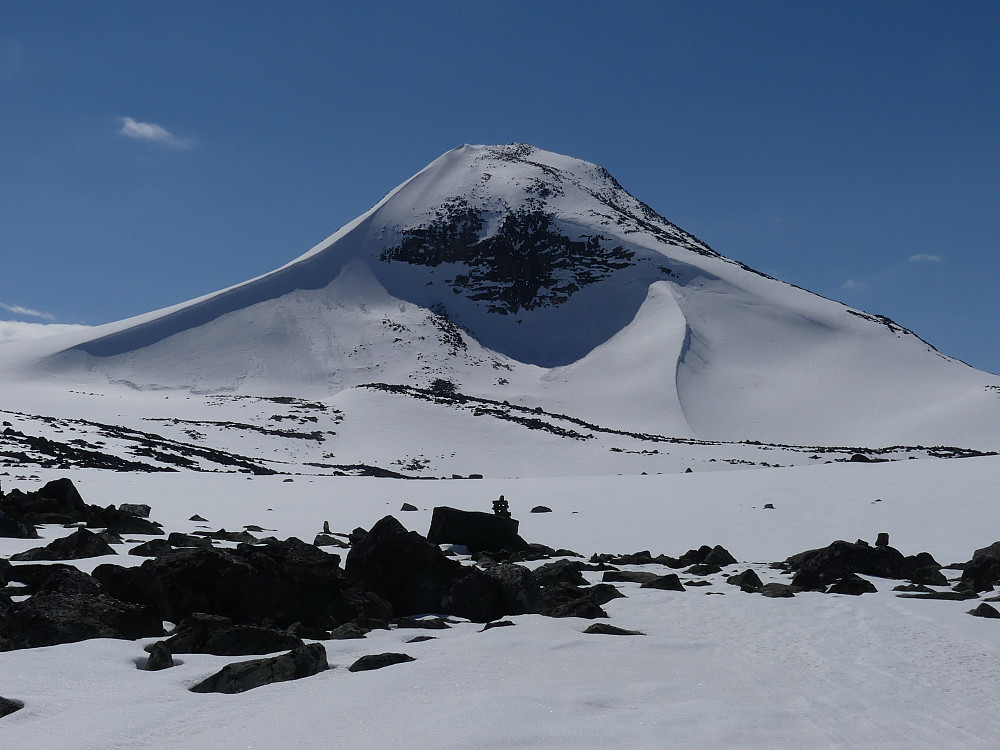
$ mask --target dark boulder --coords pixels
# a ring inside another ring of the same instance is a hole
[[[162,635],[162,622],[156,610],[122,602],[109,595],[94,578],[73,568],[64,567],[58,570],[27,600],[12,605],[5,620],[9,638],[15,648],[28,648],[74,642],[94,638],[134,639]]]
[[[721,572],[722,568],[717,565],[703,563],[693,565],[685,571],[687,573],[691,575],[704,576],[713,575]]]
[[[540,612],[542,607],[541,590],[536,577],[531,570],[519,565],[503,563],[483,568],[483,573],[495,581],[498,586],[503,610],[505,614],[531,614]]]
[[[488,630],[496,628],[512,627],[516,624],[509,620],[499,620],[486,623],[480,632],[484,632]]]
[[[109,532],[118,534],[160,535],[164,533],[160,524],[111,506],[104,508],[96,506],[88,506],[88,515],[87,526],[91,528],[104,528]]]
[[[978,617],[994,619],[1000,618],[1000,613],[996,608],[984,602],[978,605],[975,609],[969,611],[969,614]]]
[[[172,654],[169,648],[164,641],[157,641],[148,648],[149,656],[144,667],[145,671],[158,671],[173,667],[174,663]]]
[[[607,613],[594,600],[592,596],[588,595],[560,604],[549,609],[544,612],[546,616],[558,618],[569,617],[578,617],[587,619],[602,618],[608,617]]]
[[[641,584],[640,588],[647,588],[663,590],[680,591],[686,591],[677,574],[664,574],[666,575],[658,576]]]
[[[657,580],[660,576],[656,573],[641,571],[631,571],[619,570],[617,571],[608,571],[603,574],[601,581],[611,583],[619,583],[623,582],[645,584]]]
[[[23,703],[19,701],[0,697],[0,718],[4,717],[17,711],[24,707]]]
[[[35,539],[39,538],[34,525],[17,516],[0,509],[0,537],[24,539]]]
[[[539,586],[546,587],[557,585],[583,586],[589,583],[580,571],[586,567],[581,561],[560,559],[540,566],[533,571],[533,575]]]
[[[229,618],[201,613],[195,613],[180,622],[172,635],[165,643],[172,653],[199,653],[223,656],[237,656],[273,653],[293,649],[303,645],[302,640],[296,636],[269,628],[250,625],[237,625]]]
[[[291,650],[289,653],[274,657],[231,664],[189,689],[193,692],[200,693],[216,692],[230,694],[239,693],[271,683],[300,679],[317,674],[329,668],[326,651],[322,644],[310,644]]]
[[[787,584],[773,582],[762,585],[760,592],[764,597],[771,598],[790,598],[794,596],[795,592],[794,588]]]
[[[84,528],[80,528],[68,536],[58,539],[43,547],[31,549],[12,556],[11,559],[19,561],[60,560],[79,559],[117,554],[113,548],[99,536]]]
[[[359,639],[364,638],[369,630],[352,621],[341,625],[332,630],[329,635],[329,640],[336,640]]]
[[[988,546],[975,551],[971,560],[963,565],[959,566],[963,569],[961,580],[962,584],[967,588],[974,591],[987,591],[992,589],[994,585],[1000,582],[1000,540]]]
[[[856,596],[868,593],[876,593],[877,589],[874,584],[852,573],[844,576],[835,582],[828,588],[827,593],[834,594],[840,594]]]
[[[348,549],[351,545],[331,534],[321,532],[316,535],[312,544],[317,547],[330,546],[344,549]]]
[[[529,511],[532,513],[551,513],[552,509],[547,506],[539,505],[540,506],[535,506]]]
[[[380,654],[366,655],[355,661],[349,668],[349,672],[369,671],[403,663],[415,661],[415,658],[403,653],[382,653]]]
[[[157,538],[136,546],[129,550],[130,555],[146,557],[158,557],[164,555],[172,554],[177,551],[167,540]]]
[[[404,502],[401,506],[400,511],[406,512],[410,512],[417,511],[418,508],[410,503]]]
[[[461,510],[444,506],[438,506],[433,509],[432,518],[427,539],[433,544],[460,544],[468,548],[471,552],[490,551],[505,549],[515,551],[528,549],[528,545],[518,534],[518,521],[507,516],[490,513]]]
[[[128,514],[142,518],[148,518],[151,512],[151,508],[148,504],[128,503],[121,503],[118,507],[119,510]]]
[[[345,576],[339,568],[339,558],[298,540],[241,546],[234,550],[196,549],[148,560],[136,569],[102,564],[93,573],[114,595],[124,600],[155,606],[163,618],[176,622],[196,612],[222,615],[244,624],[255,624],[269,618],[282,628],[298,622],[311,628],[327,618],[343,623],[361,616],[387,618],[392,614],[389,604],[364,586]]]
[[[409,615],[441,612],[443,600],[457,580],[465,575],[466,571],[460,563],[445,556],[437,546],[415,532],[406,530],[393,516],[386,516],[375,524],[372,529],[356,542],[347,556],[346,569],[349,574],[389,601],[398,615]]]
[[[753,593],[759,592],[763,588],[763,584],[756,572],[751,569],[747,569],[741,573],[727,578],[727,583],[734,585],[739,586],[742,591]]]
[[[625,598],[625,595],[619,591],[616,587],[608,583],[599,583],[592,586],[581,589],[590,596],[596,604],[603,605],[617,598]]]
[[[466,568],[467,573],[455,581],[441,600],[441,611],[474,621],[483,623],[497,619],[507,613],[504,606],[504,597],[498,581],[477,568]]]
[[[166,540],[172,547],[185,548],[194,548],[207,549],[213,547],[213,541],[209,538],[201,536],[185,534],[178,532],[173,532],[168,535]]]
[[[782,567],[795,573],[791,584],[803,590],[820,590],[841,578],[853,573],[885,578],[904,579],[911,575],[918,561],[916,557],[906,558],[895,548],[888,546],[870,546],[838,540],[825,547],[796,554],[784,561]],[[925,558],[921,558],[919,562],[925,562]]]
[[[621,628],[605,623],[593,623],[582,632],[588,634],[614,635],[619,636],[625,636],[646,635],[643,632],[635,630],[629,630]]]

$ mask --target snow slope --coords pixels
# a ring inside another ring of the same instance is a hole
[[[486,748],[718,747],[723,748],[987,748],[1000,741],[994,666],[1000,654],[999,623],[966,615],[977,602],[927,601],[896,598],[891,581],[873,579],[880,592],[857,597],[804,592],[791,599],[766,599],[725,584],[721,574],[707,587],[672,593],[621,585],[628,597],[605,604],[613,625],[645,632],[640,638],[584,635],[587,620],[522,616],[509,618],[516,626],[481,632],[481,624],[458,624],[428,642],[410,645],[414,630],[374,631],[360,641],[323,641],[334,669],[306,679],[267,686],[239,695],[198,695],[186,689],[236,658],[183,654],[180,665],[162,672],[140,672],[144,642],[104,640],[0,653],[0,695],[24,701],[25,708],[0,720],[0,741],[6,746],[78,750],[115,747],[162,750],[237,747],[264,750],[288,746]],[[342,532],[392,513],[410,528],[426,534],[433,504],[485,510],[500,492],[506,495],[527,539],[574,549],[580,553],[650,551],[675,555],[700,544],[723,544],[741,561],[725,574],[753,567],[765,581],[778,578],[766,563],[838,539],[869,538],[885,530],[904,554],[927,550],[944,563],[968,559],[973,549],[995,541],[998,459],[992,457],[639,477],[592,477],[451,483],[339,478],[282,478],[195,474],[147,475],[84,471],[72,474],[88,503],[148,502],[168,530],[194,530],[193,512],[208,518],[212,528],[253,524],[309,539],[326,520]],[[389,651],[409,652],[417,661],[369,673],[350,674],[345,668],[360,655]],[[61,473],[44,471],[32,482],[4,477],[4,488],[31,489]],[[119,555],[80,562],[86,570],[104,561],[137,565],[142,559]],[[0,554],[8,555],[39,542],[1,540]],[[540,502],[554,509],[549,515],[526,512]],[[420,508],[415,513],[397,513],[404,500]],[[67,530],[48,527],[43,536],[61,536]]]
[[[569,440],[544,441],[491,419],[428,435],[427,420],[447,424],[455,403],[439,403],[416,423],[391,415],[410,413],[398,391],[358,391],[373,382],[429,390],[440,380],[461,395],[572,418],[613,431],[709,441],[751,441],[808,446],[950,445],[985,450],[1000,449],[1000,379],[942,355],[912,333],[892,323],[769,278],[720,255],[628,194],[605,170],[593,164],[519,144],[504,146],[463,146],[441,156],[365,213],[299,258],[265,276],[174,307],[78,333],[0,348],[0,378],[5,384],[2,408],[26,414],[102,421],[100,404],[77,393],[100,394],[120,406],[107,420],[139,428],[173,415],[161,407],[166,394],[192,401],[189,420],[223,421],[212,396],[295,397],[325,403],[343,412],[342,437],[354,462],[377,464],[385,453],[366,424],[376,412],[402,454],[440,456],[439,473],[495,472],[518,475],[528,458],[535,473],[578,474],[580,461],[598,471],[627,471],[608,443],[584,459]],[[267,403],[249,421],[274,431]],[[640,467],[647,471],[678,470],[653,461]]]

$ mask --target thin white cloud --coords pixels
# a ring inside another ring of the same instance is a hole
[[[119,134],[131,139],[163,145],[172,148],[185,149],[193,147],[193,140],[189,138],[181,138],[158,124],[138,121],[130,117],[122,117]]]
[[[66,332],[85,330],[90,326],[70,324],[50,324],[0,320],[0,344],[15,341],[40,338]]]
[[[942,260],[939,256],[928,254],[917,254],[909,257],[907,262],[914,262],[918,263],[925,262],[942,262]]]
[[[848,291],[862,291],[868,288],[869,284],[866,282],[860,281],[853,279],[848,279],[841,284],[841,288]]]
[[[55,320],[55,316],[49,313],[26,308],[20,305],[0,302],[0,308],[13,314],[44,319],[45,320]]]

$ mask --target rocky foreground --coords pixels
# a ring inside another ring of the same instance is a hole
[[[906,556],[889,545],[888,535],[881,533],[874,543],[837,541],[772,564],[766,581],[720,546],[703,546],[676,557],[641,552],[623,555],[595,554],[587,560],[572,551],[523,541],[501,501],[490,514],[436,508],[427,537],[406,529],[391,515],[369,528],[338,534],[325,527],[311,543],[265,536],[262,528],[169,533],[148,517],[152,509],[143,505],[99,506],[86,504],[70,480],[60,479],[31,492],[0,493],[0,536],[34,540],[40,527],[72,529],[66,535],[0,562],[0,650],[35,648],[96,638],[147,639],[145,670],[171,668],[176,654],[201,653],[235,657],[273,655],[251,660],[237,659],[190,689],[195,692],[237,693],[273,682],[305,678],[329,668],[322,640],[365,637],[372,629],[414,629],[413,643],[432,638],[434,630],[480,624],[483,629],[514,624],[503,617],[530,614],[599,620],[583,632],[610,635],[643,635],[609,624],[602,605],[635,587],[692,593],[701,588],[736,590],[779,600],[806,590],[857,596],[878,590],[871,578],[897,580],[893,587],[904,597],[964,600],[980,599],[1000,581],[1000,541],[975,552],[969,562],[943,566],[927,552]],[[87,575],[68,561],[117,554],[112,545],[134,542],[129,554],[150,558],[137,568],[102,563]],[[409,653],[368,654],[348,667],[352,671],[376,669],[413,660]],[[987,596],[969,614],[1000,618]],[[0,698],[0,717],[23,705],[14,697]],[[591,584],[582,573],[599,574],[603,581]],[[346,558],[329,550],[346,549]]]

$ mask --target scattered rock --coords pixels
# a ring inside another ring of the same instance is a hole
[[[208,522],[208,519],[205,518],[197,514],[195,514],[189,518],[190,521],[201,522]]]
[[[483,573],[494,581],[498,588],[502,607],[504,613],[516,615],[537,613],[541,611],[543,604],[540,586],[536,576],[532,571],[522,566],[508,563],[484,567]]]
[[[510,627],[516,624],[509,620],[501,620],[489,622],[484,626],[480,632],[484,632],[490,629],[502,627]]]
[[[885,547],[889,546],[889,534],[886,532],[879,532],[877,536],[875,544],[876,547]]]
[[[60,560],[79,559],[117,554],[113,548],[96,534],[84,528],[80,528],[69,536],[57,539],[44,547],[34,548],[18,554],[12,555],[10,559],[19,561]]]
[[[142,518],[148,518],[151,512],[151,508],[148,504],[126,503],[121,503],[118,507],[119,510],[125,513]]]
[[[214,692],[232,694],[239,693],[271,683],[293,680],[315,675],[329,668],[326,651],[322,644],[310,644],[295,649],[281,656],[230,664],[198,684],[190,688],[191,692],[202,693]]]
[[[349,668],[350,672],[368,671],[382,668],[397,664],[415,661],[415,658],[403,653],[385,653],[363,656],[353,663]]]
[[[795,588],[789,585],[775,582],[765,584],[761,587],[760,592],[763,596],[770,598],[789,598],[794,596]]]
[[[402,629],[430,629],[439,630],[448,629],[451,627],[445,619],[436,617],[423,618],[403,617],[397,619],[395,622],[396,627]]]
[[[642,584],[650,583],[660,578],[656,573],[641,571],[631,571],[619,570],[617,571],[608,571],[603,574],[602,581],[609,583],[617,583],[626,582]]]
[[[596,604],[601,605],[618,598],[627,598],[616,587],[608,583],[599,583],[581,590],[586,591]]]
[[[844,576],[830,586],[826,593],[834,594],[857,595],[861,595],[865,593],[876,593],[877,589],[872,583],[854,574],[849,574]]]
[[[742,591],[752,593],[760,592],[763,588],[763,584],[756,572],[751,569],[747,569],[741,573],[727,578],[727,583],[734,585],[739,586]]]
[[[963,570],[961,580],[964,585],[974,591],[990,591],[996,583],[1000,582],[1000,540],[986,547],[975,551],[971,560],[960,566]]]
[[[763,509],[775,509],[775,507],[773,503],[766,503],[763,505]]]
[[[412,638],[405,642],[409,644],[424,642],[435,639],[435,636],[425,635],[419,635]]]
[[[584,596],[553,607],[544,612],[547,616],[559,618],[566,617],[578,617],[587,619],[602,618],[608,617],[607,613],[594,600],[590,595]]]
[[[704,564],[696,564],[687,569],[685,572],[691,575],[704,576],[713,575],[721,572],[722,568],[718,565]]]
[[[332,630],[329,635],[329,640],[338,640],[359,639],[364,638],[369,631],[361,626],[357,623],[352,621],[341,625]]]
[[[901,593],[896,595],[901,598],[926,599],[960,601],[977,598],[977,593],[970,591],[948,591],[940,592],[932,590],[924,593]]]
[[[166,539],[154,539],[137,546],[129,550],[130,555],[146,557],[156,557],[171,554],[176,551]]]
[[[404,502],[399,510],[405,512],[411,512],[419,510],[417,507],[407,502]]]
[[[640,588],[649,588],[662,590],[679,591],[686,591],[677,574],[664,574],[666,575],[658,576],[641,584]]]
[[[349,549],[351,545],[332,535],[333,534],[322,533],[318,533],[315,538],[313,544],[318,547],[329,546],[345,549]]]
[[[7,716],[19,710],[24,707],[23,703],[19,701],[0,697],[0,718]]]
[[[164,669],[173,667],[174,663],[171,651],[164,641],[157,641],[148,650],[149,656],[144,667],[145,671],[159,671]]]
[[[972,616],[995,619],[1000,619],[1000,613],[996,608],[984,602],[978,605],[975,609],[968,611]]]
[[[625,636],[646,635],[642,631],[630,630],[617,627],[607,623],[594,623],[586,628],[582,633],[589,634],[595,634],[610,635]]]
[[[532,513],[551,513],[552,509],[548,507],[543,505],[533,507],[530,511]]]
[[[24,539],[35,539],[39,538],[37,531],[34,525],[17,516],[11,515],[0,508],[0,537]]]

